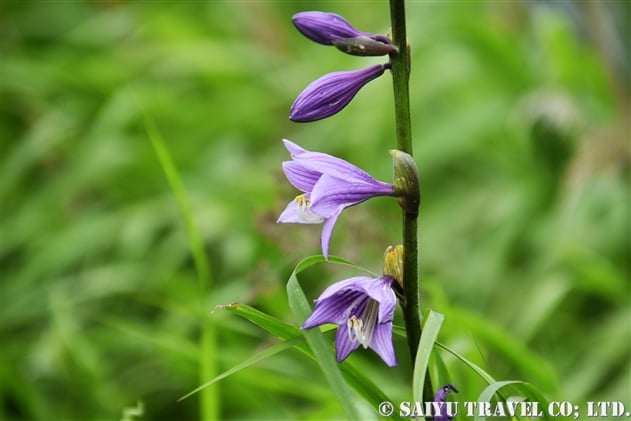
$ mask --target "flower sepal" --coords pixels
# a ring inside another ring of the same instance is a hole
[[[337,49],[347,54],[358,56],[382,56],[398,52],[398,49],[390,43],[382,42],[366,36],[360,36],[358,37],[337,39],[332,42]]]
[[[386,250],[384,254],[384,259],[383,274],[394,278],[398,285],[402,288],[404,287],[403,268],[403,245],[398,245],[396,246],[389,246]]]
[[[418,172],[415,161],[411,155],[399,150],[390,150],[389,152],[393,158],[394,176],[393,184],[395,189],[395,194],[400,205],[405,212],[415,215],[418,214],[418,210],[420,202],[420,186]]]

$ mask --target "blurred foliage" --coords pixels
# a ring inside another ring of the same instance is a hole
[[[299,259],[318,252],[319,226],[276,225],[276,216],[296,193],[284,179],[279,164],[288,157],[279,139],[286,137],[307,148],[340,155],[385,181],[392,175],[388,150],[394,146],[391,88],[387,75],[365,87],[345,111],[329,119],[305,125],[288,122],[288,108],[307,83],[327,72],[360,68],[381,60],[346,56],[303,38],[291,25],[291,14],[316,8],[343,14],[361,30],[386,33],[388,2],[105,2],[11,1],[0,4],[1,197],[1,418],[8,420],[68,420],[117,419],[143,407],[145,419],[197,419],[198,397],[175,401],[198,386],[199,290],[183,220],[143,125],[146,114],[156,122],[183,180],[215,282],[207,307],[241,301],[297,326],[288,307],[284,283]],[[629,403],[631,368],[629,198],[629,39],[629,2],[514,1],[412,2],[408,4],[409,35],[412,52],[411,100],[415,149],[422,185],[420,230],[422,307],[446,314],[439,340],[499,378],[530,381],[551,400],[621,400]],[[221,414],[224,419],[336,419],[343,413],[315,363],[292,349],[220,381]],[[332,237],[332,252],[379,272],[383,250],[400,239],[399,209],[385,198],[345,211]],[[225,370],[278,342],[257,327],[219,309],[212,316],[217,328],[219,370]],[[371,352],[358,352],[349,358],[387,392],[400,400],[411,400],[411,374],[404,340],[394,340],[401,365],[389,371]],[[475,400],[485,385],[474,373],[450,355],[440,353],[462,400]],[[322,264],[307,273],[302,286],[313,299],[329,283],[350,273]],[[365,407],[365,417],[374,417],[374,408]]]

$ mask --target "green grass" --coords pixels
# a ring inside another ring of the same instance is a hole
[[[384,59],[351,57],[305,39],[290,23],[291,14],[317,6],[291,2],[6,2],[0,8],[0,340],[0,420],[98,420],[127,418],[152,420],[237,419],[341,419],[347,414],[304,341],[286,349],[279,338],[233,312],[213,309],[238,301],[297,329],[302,321],[290,310],[286,284],[299,260],[319,252],[320,226],[276,225],[278,214],[297,193],[285,179],[279,164],[288,158],[280,140],[285,137],[307,148],[341,156],[383,180],[390,180],[394,129],[391,79],[388,74],[366,86],[342,113],[321,122],[299,125],[288,120],[289,105],[308,83],[327,72],[360,68]],[[547,3],[482,1],[408,2],[408,27],[412,56],[411,99],[413,145],[421,180],[422,198],[419,224],[421,310],[445,315],[437,337],[441,347],[429,358],[430,372],[457,385],[459,401],[476,401],[489,386],[461,357],[499,381],[525,381],[550,401],[622,401],[631,406],[630,249],[628,89],[628,25],[629,6],[623,2],[596,2],[595,10],[576,8],[580,20]],[[385,248],[400,241],[400,209],[390,200],[375,199],[343,212],[333,234],[330,252],[379,273]],[[362,397],[384,395],[396,402],[412,399],[412,374],[404,338],[395,336],[399,367],[389,370],[371,351],[356,351],[341,368],[369,378],[376,387],[363,395],[351,387],[352,405],[358,418],[377,418],[373,405]],[[342,14],[363,30],[386,33],[389,25],[387,2],[322,3],[322,8]],[[330,283],[358,273],[351,266],[319,264],[300,273],[300,286],[310,302]],[[203,392],[177,400],[209,380],[272,348],[258,360],[214,384],[217,403],[200,404]],[[145,124],[148,116],[159,131],[158,154]],[[212,346],[199,340],[211,328]],[[332,344],[332,331],[318,336]],[[530,386],[510,385],[516,393]],[[603,57],[615,54],[614,67]],[[398,310],[394,324],[404,324]]]

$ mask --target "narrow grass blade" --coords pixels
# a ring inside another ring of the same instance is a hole
[[[326,340],[319,329],[310,329],[302,331],[304,335],[333,391],[340,402],[346,414],[349,419],[359,419],[359,413],[353,402],[353,396],[341,372],[337,362],[331,350],[330,344]],[[320,256],[312,256],[305,259],[298,264],[291,275],[287,283],[287,289],[289,305],[296,319],[302,322],[308,318],[312,310],[311,306],[298,282],[297,275],[299,272],[312,265],[324,261]]]
[[[262,328],[275,336],[285,340],[297,336],[303,336],[302,331],[296,327],[286,323],[251,307],[244,304],[234,303],[229,305],[220,307],[232,312],[246,319]],[[350,362],[347,361],[339,365],[341,371],[349,385],[361,395],[373,408],[377,408],[380,403],[386,401],[393,402],[390,398],[368,378],[361,372],[353,366]],[[306,342],[300,341],[293,346],[313,360],[317,361],[313,352]],[[396,412],[392,419],[398,419]],[[325,332],[332,329],[324,329]]]
[[[442,314],[430,310],[422,332],[415,361],[413,376],[413,397],[415,402],[423,402],[423,389],[425,382],[425,378],[430,357],[444,318]]]
[[[235,373],[273,356],[287,349],[294,347],[299,343],[305,340],[304,336],[299,335],[275,345],[251,357],[219,375],[213,379],[202,385],[178,399],[178,402],[183,400],[197,393],[215,383]]]
[[[173,161],[167,147],[154,123],[148,117],[145,121],[147,133],[163,170],[171,188],[174,194],[182,215],[185,226],[199,281],[202,286],[203,291],[208,291],[211,280],[211,274],[209,266],[204,250],[203,243],[199,236],[199,232],[193,219],[192,212],[184,186],[181,181],[178,170]]]
[[[447,367],[440,353],[438,352],[431,352],[430,359],[428,369],[433,383],[437,389],[450,383],[452,383]]]
[[[548,401],[540,394],[536,388],[526,382],[510,380],[495,382],[486,387],[479,396],[477,402],[490,402],[495,394],[499,394],[500,389],[511,385],[520,395],[523,399],[518,400],[512,404],[516,410],[515,414],[510,414],[516,419],[530,419],[530,415],[521,415],[521,406],[517,402],[539,402],[539,414],[530,414],[536,415],[537,419],[548,420],[552,420],[552,416],[547,413]],[[486,421],[486,416],[475,415],[474,421]],[[507,410],[510,408],[510,405],[504,405]],[[505,403],[507,399],[501,398]]]
[[[215,329],[211,327],[211,322],[204,307],[210,290],[211,278],[211,271],[204,250],[203,244],[193,218],[188,198],[177,169],[165,144],[157,128],[151,119],[146,116],[145,121],[146,130],[161,166],[175,196],[183,218],[191,251],[196,269],[201,293],[200,305],[201,331],[199,356],[200,372],[200,381],[204,382],[215,377],[216,373],[216,344]],[[214,387],[206,387],[200,397],[200,411],[202,419],[209,420],[219,418],[221,408],[218,389]]]
[[[476,364],[467,359],[440,342],[436,342],[436,346],[450,353],[455,357],[461,361],[470,368],[477,374],[486,382],[491,385],[497,381],[483,369]]]

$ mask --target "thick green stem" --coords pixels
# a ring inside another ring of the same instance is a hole
[[[402,151],[412,155],[411,121],[409,99],[409,76],[410,60],[406,32],[405,7],[404,0],[390,0],[390,7],[393,44],[399,49],[398,53],[391,56],[394,96],[397,148]],[[403,244],[404,248],[403,271],[405,304],[404,302],[403,309],[408,345],[412,362],[414,364],[421,334],[421,328],[419,306],[418,251],[418,243],[417,212],[403,211]],[[433,391],[430,378],[427,374],[423,390],[423,399],[430,402],[433,398]]]
[[[390,0],[392,35],[393,44],[398,47],[399,52],[391,56],[392,71],[395,103],[396,132],[398,149],[412,155],[411,118],[410,119],[409,90],[408,84],[409,76],[408,70],[410,61],[407,44],[404,0]]]

